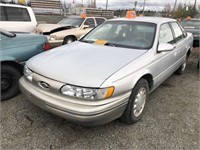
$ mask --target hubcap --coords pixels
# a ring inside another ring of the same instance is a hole
[[[13,84],[15,80],[15,79],[12,75],[4,73],[2,73],[1,76],[1,93],[5,93],[9,91]]]
[[[144,108],[146,102],[147,92],[146,94],[146,90],[143,86],[138,92],[135,98],[133,109],[134,116],[137,117],[141,114]]]
[[[74,40],[71,39],[67,40],[67,44],[74,42],[72,41]]]

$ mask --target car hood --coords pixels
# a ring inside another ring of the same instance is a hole
[[[126,65],[146,52],[148,50],[137,50],[133,49],[104,46],[94,44],[90,44],[77,41],[73,43],[59,47],[45,53],[40,54],[34,57],[27,62],[27,66],[32,70],[37,73],[46,77],[62,82],[74,85],[82,86],[87,87],[100,87],[103,82],[113,74]]]
[[[46,32],[49,32],[57,28],[61,27],[61,25],[59,24],[39,24],[36,29],[37,33],[44,32],[42,33]]]

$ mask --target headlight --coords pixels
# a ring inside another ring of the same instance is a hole
[[[25,65],[24,68],[24,76],[30,81],[32,81],[32,74],[33,74],[31,70]]]
[[[50,35],[49,40],[51,40],[52,41],[57,39],[57,36],[55,35]]]
[[[114,92],[114,88],[113,86],[108,88],[97,89],[89,88],[78,87],[70,85],[66,85],[62,87],[60,91],[61,91],[61,93],[65,95],[70,96],[81,98],[94,100],[95,99],[105,99],[111,97]]]

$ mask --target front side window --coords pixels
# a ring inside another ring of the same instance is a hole
[[[159,43],[168,43],[172,44],[174,39],[173,36],[171,29],[168,23],[161,25],[159,36]]]
[[[152,23],[143,22],[127,21],[109,21],[102,24],[93,30],[82,39],[80,40],[83,42],[91,43],[95,43],[99,41],[104,41],[105,45],[119,47],[131,48],[142,49],[148,49],[152,47],[154,40],[156,29],[156,24]]]
[[[174,22],[172,23],[171,24],[171,25],[174,31],[175,37],[176,42],[177,42],[184,38],[183,33],[179,25],[175,22]]]
[[[29,14],[26,8],[11,7],[5,7],[5,9],[8,19],[8,21],[31,21]]]
[[[95,23],[93,18],[90,18],[86,19],[86,20],[84,24],[85,25],[89,25],[90,28],[94,28],[95,27]]]

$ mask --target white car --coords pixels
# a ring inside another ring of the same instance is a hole
[[[0,20],[1,28],[8,31],[15,32],[32,32],[35,30],[37,23],[34,12],[33,11],[31,7],[19,5],[13,4],[6,4],[0,3]]]
[[[178,74],[183,74],[186,67],[188,57],[189,57],[193,42],[193,37],[191,33],[186,33],[176,20],[167,18],[151,17],[140,17],[132,19],[122,18],[107,21],[94,29],[78,41],[64,46],[59,47],[50,51],[36,56],[32,58],[25,64],[24,75],[20,80],[20,84],[21,90],[31,102],[44,109],[74,122],[86,125],[98,125],[106,123],[115,119],[120,118],[129,125],[140,120],[145,109],[146,103],[148,99],[148,95],[162,83],[171,75],[175,72]]]

